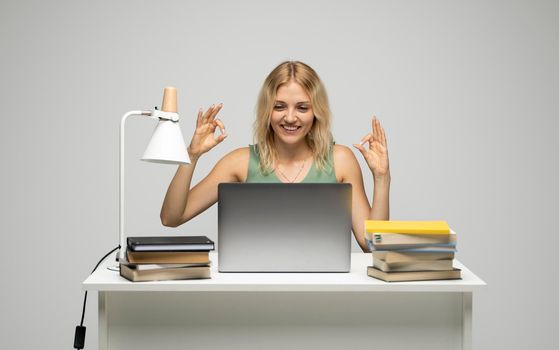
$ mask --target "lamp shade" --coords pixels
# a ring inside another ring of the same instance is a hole
[[[182,133],[178,123],[170,120],[160,120],[157,125],[154,131],[150,141],[141,159],[149,162],[169,164],[190,164],[190,160],[186,148]]]

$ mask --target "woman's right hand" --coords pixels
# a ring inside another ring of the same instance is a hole
[[[198,112],[196,128],[190,144],[188,148],[188,152],[191,159],[198,159],[203,154],[207,152],[223,141],[227,136],[224,125],[221,120],[215,118],[221,109],[223,104],[213,105],[204,113],[201,107]],[[221,134],[217,136],[214,135],[215,131],[219,127]]]

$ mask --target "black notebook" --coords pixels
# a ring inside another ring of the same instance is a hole
[[[132,251],[203,251],[214,250],[214,242],[205,236],[147,236],[145,237],[127,237],[127,243],[128,249]]]

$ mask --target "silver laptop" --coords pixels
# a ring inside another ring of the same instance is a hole
[[[351,234],[351,185],[335,183],[293,184],[261,183],[223,183],[218,186],[218,262],[220,272],[348,272],[350,268]]]

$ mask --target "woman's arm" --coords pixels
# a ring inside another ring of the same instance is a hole
[[[208,175],[201,181],[191,189],[189,191],[192,175],[196,164],[197,158],[191,158],[192,163],[188,165],[180,165],[167,191],[162,207],[160,216],[162,224],[165,226],[176,227],[188,221],[208,208],[217,201],[217,190],[219,183],[226,182],[242,182],[246,177],[246,170],[248,167],[249,151],[247,147],[235,150],[220,159]]]
[[[378,220],[389,220],[389,199],[390,179],[389,162],[386,137],[383,129],[378,119],[375,116],[372,121],[372,132],[368,134],[362,139],[362,143],[358,145],[354,145],[363,155],[373,175],[374,184],[373,197],[373,203],[369,219]],[[365,149],[362,145],[368,143],[369,148]]]
[[[364,252],[370,251],[365,241],[364,228],[364,221],[373,216],[373,210],[369,204],[365,191],[361,169],[359,164],[354,154],[348,147],[339,145],[334,145],[334,164],[338,182],[348,183],[352,185],[352,228],[356,241]],[[378,198],[373,195],[374,200],[372,207],[377,209],[379,205]],[[377,190],[375,185],[374,191]]]
[[[355,156],[348,147],[336,145],[334,148],[334,160],[338,181],[352,184],[352,227],[355,237],[361,248],[365,252],[369,251],[368,247],[365,241],[365,236],[364,221],[368,219],[373,220],[389,220],[389,205],[390,175],[386,139],[383,128],[375,117],[372,122],[373,131],[362,139],[362,142],[369,142],[369,149],[367,150],[361,145],[353,145],[361,151],[373,175],[374,182],[372,203],[369,205],[364,187],[362,172]]]
[[[390,179],[390,174],[388,174],[381,178],[374,178],[373,197],[372,203],[372,207],[368,218],[371,220],[389,220],[389,201]]]
[[[187,204],[187,198],[189,194],[190,185],[193,173],[198,159],[190,156],[191,164],[179,166],[167,190],[160,214],[161,221],[164,226],[175,227],[181,224],[180,219],[183,215]]]
[[[222,106],[221,104],[211,106],[204,114],[201,108],[198,113],[195,132],[188,148],[191,164],[179,166],[169,186],[163,203],[160,215],[162,225],[176,227],[189,220],[216,202],[217,198],[217,187],[220,182],[238,181],[240,168],[240,159],[242,152],[231,152],[219,161],[209,175],[205,178],[191,190],[190,185],[195,167],[199,158],[224,140],[226,136],[224,124],[216,117]],[[220,136],[213,135],[218,127],[221,132]],[[248,165],[248,156],[246,164]]]

